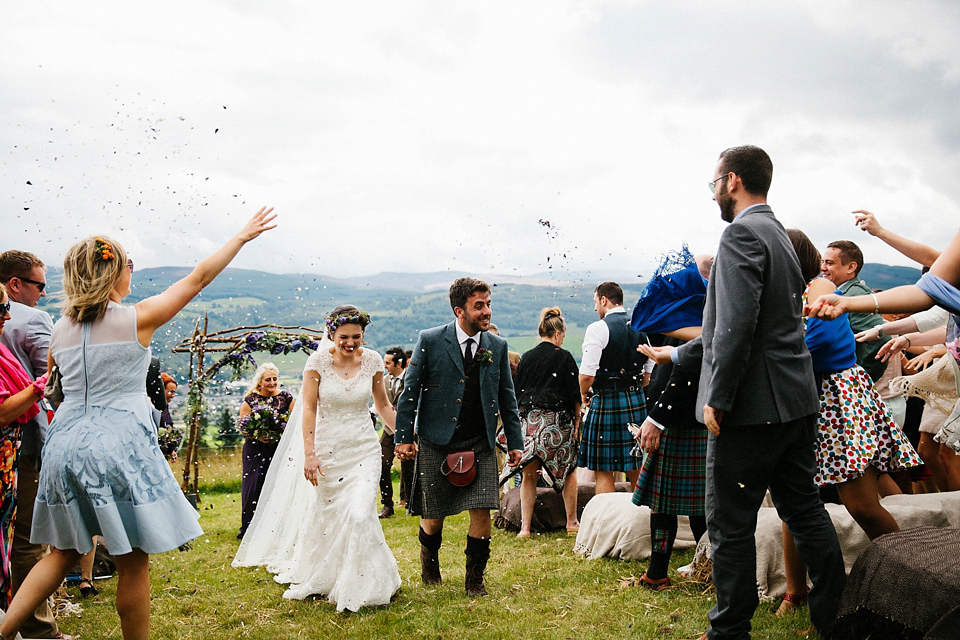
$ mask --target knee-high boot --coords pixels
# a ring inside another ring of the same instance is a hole
[[[421,546],[420,561],[421,559],[421,574],[422,580],[425,585],[439,585],[442,581],[440,570],[438,553],[442,542],[442,529],[434,534],[428,534],[420,527],[418,536]]]
[[[466,565],[465,584],[466,594],[471,597],[484,596],[488,595],[484,585],[484,573],[490,554],[490,539],[475,538],[468,535],[465,553],[466,557]]]

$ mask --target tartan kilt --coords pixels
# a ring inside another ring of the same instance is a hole
[[[650,506],[651,512],[674,515],[705,516],[705,465],[707,442],[707,429],[691,427],[668,429],[662,431],[659,448],[646,456],[633,497],[633,504]]]
[[[624,391],[607,390],[596,393],[590,400],[589,409],[581,429],[581,439],[578,465],[594,471],[631,471],[641,468],[640,460],[630,454],[635,442],[627,426],[631,422],[639,426],[646,417],[645,397],[642,390]]]
[[[495,451],[489,447],[487,434],[446,448],[430,442],[420,436],[418,443],[418,452],[415,460],[412,489],[408,507],[409,514],[429,519],[437,519],[457,514],[470,509],[500,509],[498,474],[498,465]],[[440,470],[448,451],[472,449],[475,453],[476,476],[473,482],[465,487],[455,487]]]

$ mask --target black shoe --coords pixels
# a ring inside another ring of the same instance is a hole
[[[384,506],[378,516],[378,518],[383,519],[390,517],[394,514],[394,508],[391,506]]]
[[[79,582],[79,589],[82,597],[85,598],[98,595],[99,593],[98,589],[94,586],[91,580],[84,578]]]

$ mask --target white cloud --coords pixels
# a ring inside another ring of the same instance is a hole
[[[953,2],[845,2],[827,6],[806,3],[500,2],[318,4],[281,1],[259,6],[225,2],[171,2],[160,5],[31,3],[10,6],[0,47],[0,109],[5,245],[31,249],[53,264],[76,237],[108,231],[130,246],[142,266],[194,263],[262,204],[276,205],[283,226],[237,258],[241,267],[347,275],[387,270],[539,271],[551,267],[593,274],[619,268],[647,272],[659,254],[686,241],[696,251],[711,251],[723,226],[705,187],[720,149],[749,141],[768,148],[776,167],[771,200],[785,224],[803,227],[819,245],[840,236],[860,241],[869,259],[901,264],[907,261],[850,226],[850,209],[873,209],[887,226],[920,241],[943,247],[959,216],[955,180],[960,166],[960,49],[954,44],[960,13]]]

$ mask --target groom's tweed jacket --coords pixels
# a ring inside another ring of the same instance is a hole
[[[405,386],[397,407],[396,444],[412,444],[415,422],[419,436],[437,445],[444,446],[451,442],[458,423],[463,404],[466,378],[454,323],[421,331],[405,376]],[[523,440],[509,361],[506,341],[488,332],[480,332],[478,348],[490,351],[490,362],[479,362],[481,407],[490,448],[494,448],[499,415],[502,421],[509,450],[523,450]]]

